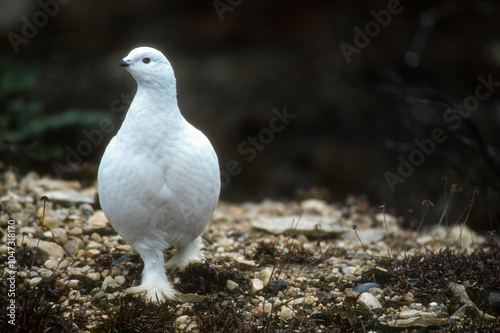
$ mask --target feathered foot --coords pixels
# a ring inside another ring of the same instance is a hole
[[[175,254],[173,256],[164,266],[168,269],[178,268],[181,271],[185,269],[188,264],[192,262],[200,261],[201,257],[200,254],[200,250],[202,245],[202,241],[201,236],[184,246],[177,246]]]
[[[133,294],[145,294],[145,302],[162,303],[168,299],[175,300],[179,300],[176,295],[176,292],[166,274],[164,266],[163,253],[161,252],[153,254],[150,252],[148,253],[140,253],[144,261],[143,277],[140,285],[135,287],[131,287],[125,290],[126,293]]]

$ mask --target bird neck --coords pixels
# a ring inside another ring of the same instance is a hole
[[[186,121],[181,114],[177,104],[177,100],[175,90],[163,89],[153,89],[139,85],[135,96],[130,106],[122,126],[125,131],[148,133],[149,136],[154,136],[156,132],[159,134],[164,133],[171,134],[183,129],[186,125]]]
[[[177,106],[177,98],[176,87],[175,82],[172,82],[160,84],[154,84],[152,81],[147,84],[139,84],[138,87],[135,98],[137,99],[140,98],[144,101],[150,101],[155,103],[155,105],[173,105]]]

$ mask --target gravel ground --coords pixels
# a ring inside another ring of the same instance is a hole
[[[87,186],[77,181],[64,181],[41,177],[35,173],[19,176],[7,170],[0,175],[0,222],[2,242],[0,268],[2,272],[1,301],[0,331],[35,332],[241,332],[423,332],[500,331],[500,256],[495,235],[477,235],[461,224],[449,229],[437,228],[417,232],[401,229],[401,219],[385,213],[384,207],[372,207],[364,201],[350,198],[343,204],[332,205],[314,198],[298,202],[264,201],[260,203],[235,204],[220,202],[204,234],[203,262],[190,265],[185,271],[168,272],[182,300],[161,305],[145,304],[141,296],[124,294],[123,289],[139,284],[143,265],[140,258],[116,233],[98,207],[95,184]]]

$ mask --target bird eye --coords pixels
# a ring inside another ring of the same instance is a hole
[[[142,59],[143,63],[148,64],[152,61],[151,60],[149,57],[146,57]]]

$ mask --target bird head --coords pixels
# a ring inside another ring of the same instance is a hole
[[[146,87],[151,86],[158,88],[163,86],[168,87],[175,87],[175,78],[173,69],[170,63],[164,55],[159,51],[150,47],[139,47],[134,49],[124,58],[122,60],[119,66],[126,68],[128,72],[132,75],[139,85]]]

